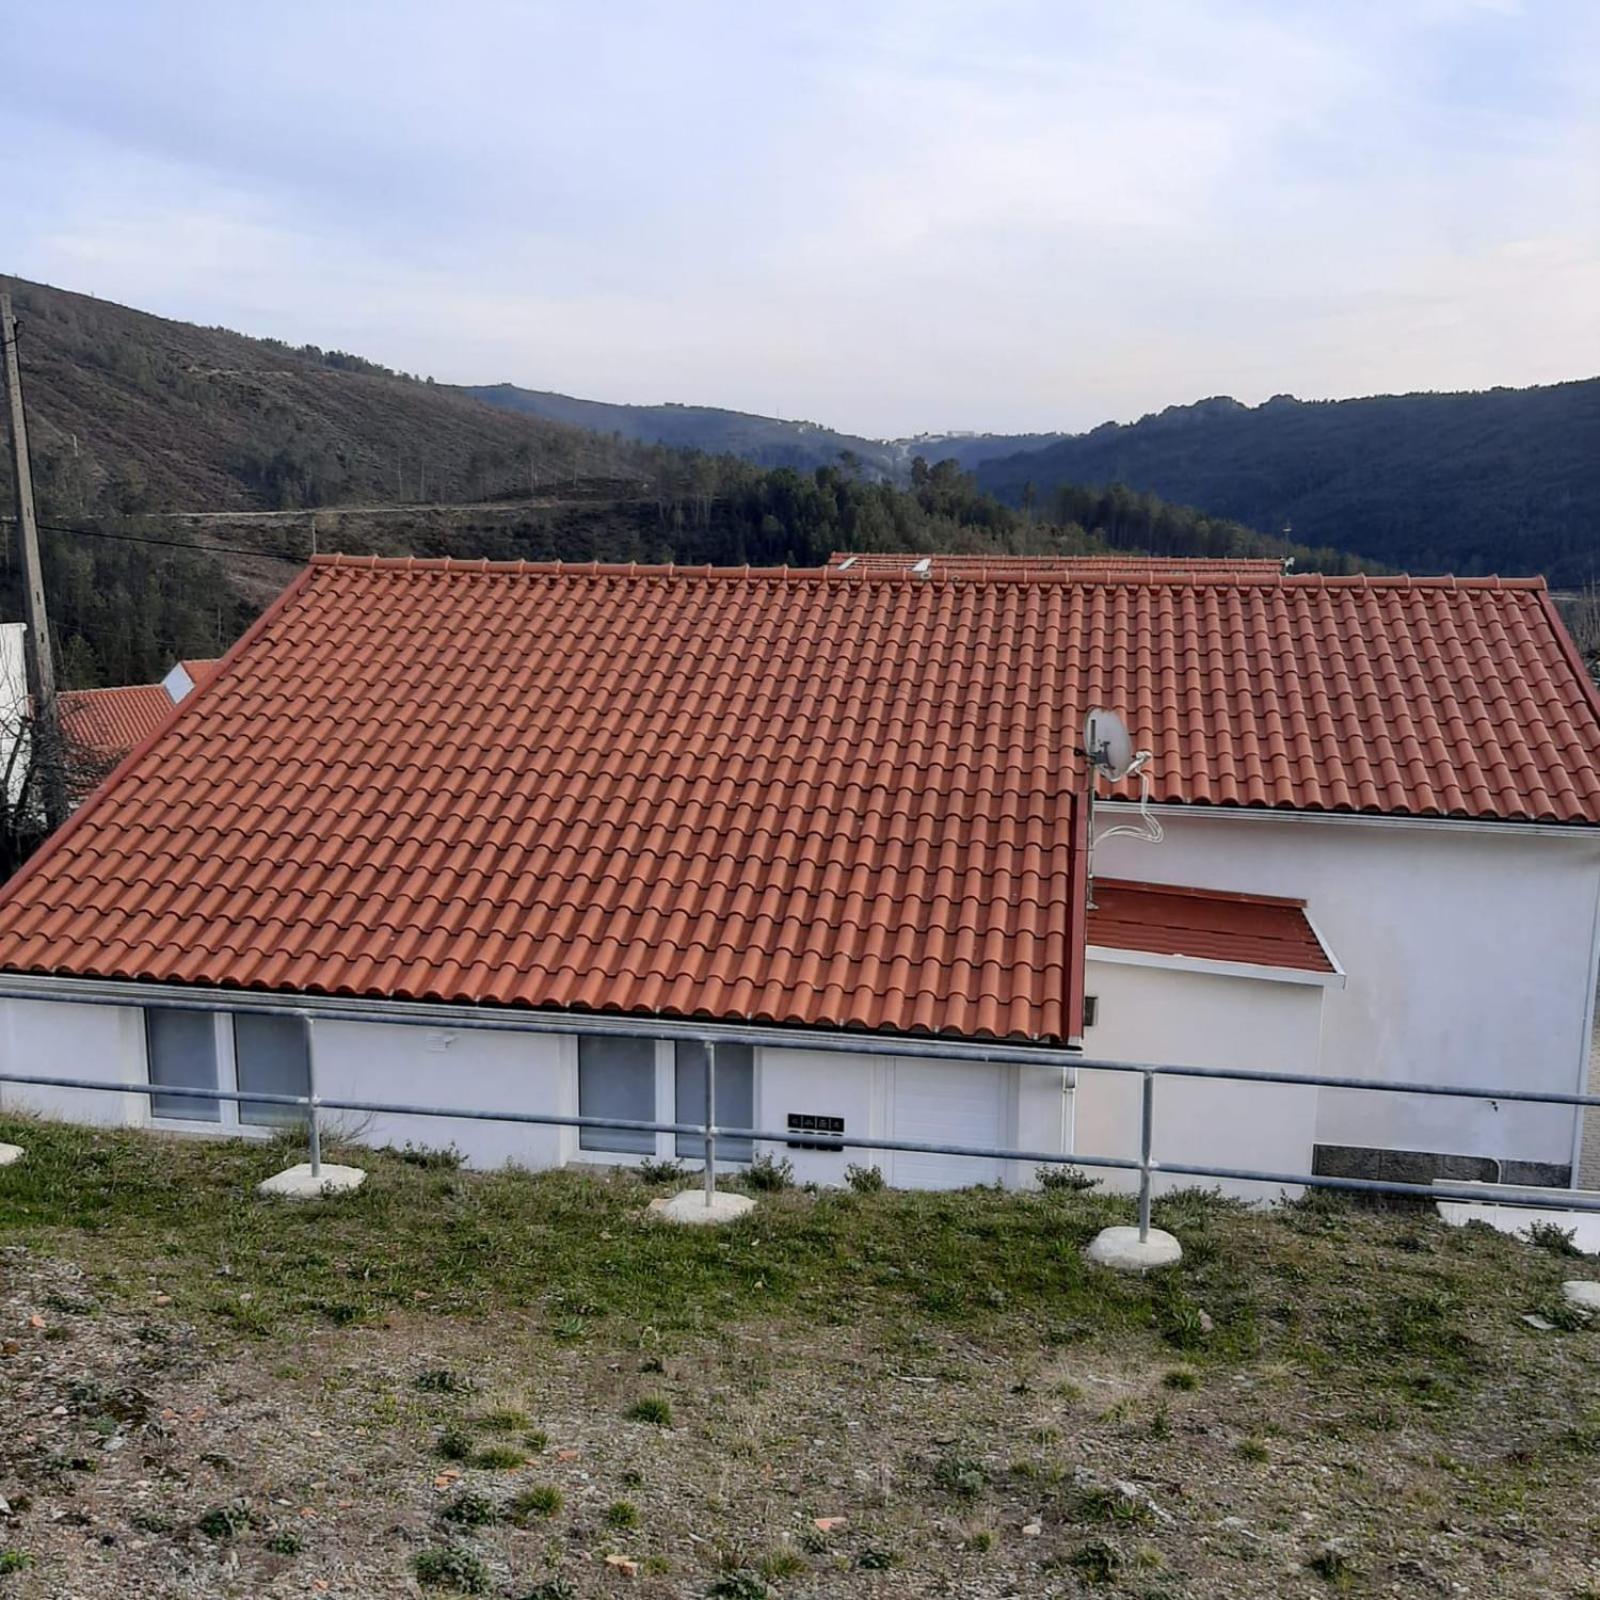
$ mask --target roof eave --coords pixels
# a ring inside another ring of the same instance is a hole
[[[1090,944],[1086,952],[1088,960],[1106,963],[1322,988],[1343,989],[1346,985],[1346,976],[1342,970],[1324,971],[1302,968],[1230,961]]]

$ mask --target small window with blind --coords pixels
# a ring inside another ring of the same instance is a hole
[[[718,1127],[754,1128],[754,1052],[751,1046],[720,1044],[716,1045],[715,1120]],[[684,1041],[675,1045],[675,1079],[676,1107],[673,1122],[705,1121],[707,1048],[703,1043]],[[717,1136],[716,1158],[733,1162],[749,1162],[753,1156],[753,1141],[747,1138]],[[705,1153],[702,1134],[676,1134],[676,1156],[703,1161]]]
[[[309,1053],[305,1022],[296,1016],[241,1014],[234,1017],[234,1050],[238,1092],[302,1096],[310,1093]],[[247,1100],[238,1102],[240,1122],[253,1126],[305,1125],[305,1112],[301,1107],[272,1102]]]
[[[144,1012],[149,1084],[153,1087],[182,1090],[220,1088],[215,1013],[188,1009],[150,1008]],[[154,1118],[195,1122],[222,1122],[222,1104],[218,1100],[190,1094],[151,1094],[149,1111]]]
[[[655,1044],[647,1039],[579,1035],[579,1116],[613,1118],[646,1122],[658,1120],[656,1106]],[[653,1155],[657,1145],[654,1131],[582,1126],[579,1130],[579,1149],[587,1151]]]

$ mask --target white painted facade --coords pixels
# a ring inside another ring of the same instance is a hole
[[[1060,1154],[1076,1150],[1134,1158],[1139,1146],[1138,1076],[881,1055],[767,1046],[754,1051],[755,1123],[764,1130],[786,1131],[791,1113],[843,1118],[846,1142],[839,1149],[774,1140],[759,1148],[792,1162],[797,1181],[841,1185],[848,1165],[877,1166],[896,1187],[952,1188],[987,1182],[1021,1187],[1034,1182],[1035,1162],[850,1148],[849,1135]],[[312,1024],[318,1095],[326,1099],[572,1116],[579,1112],[577,1036],[409,1026],[366,1021],[317,1020]],[[1099,995],[1106,1035],[1121,1058],[1240,1064],[1237,1039],[1253,1040],[1243,1065],[1274,1064],[1294,1053],[1300,1071],[1315,1071],[1321,987],[1090,961],[1091,989]],[[1167,1160],[1251,1164],[1298,1172],[1309,1162],[1315,1091],[1174,1083],[1161,1085],[1157,1150]],[[4,1070],[130,1085],[149,1081],[143,1015],[132,1007],[0,999]],[[575,1128],[334,1109],[323,1116],[329,1132],[373,1146],[456,1147],[472,1165],[636,1164],[640,1156],[581,1150]],[[190,1117],[152,1117],[147,1096],[0,1084],[0,1107],[105,1124],[162,1128],[183,1133],[264,1137],[270,1130],[240,1126],[230,1109],[218,1125]],[[655,1045],[657,1120],[675,1120],[673,1045]],[[226,1018],[218,1026],[221,1087],[234,1088]],[[677,1156],[673,1133],[655,1138],[656,1158]],[[1126,1173],[1103,1174],[1112,1188],[1130,1185]]]
[[[1163,845],[1111,840],[1096,860],[1103,875],[1301,898],[1346,975],[1331,982],[1177,960],[1152,967],[1146,957],[1091,949],[1086,987],[1099,1009],[1085,1037],[1085,1058],[1346,1075],[1388,1084],[1422,1080],[1574,1091],[1586,1081],[1600,912],[1600,834],[1168,811]],[[1031,1182],[1033,1163],[849,1149],[850,1135],[1136,1158],[1139,1135],[1138,1075],[1044,1069],[874,1055],[867,1041],[856,1055],[768,1045],[754,1052],[755,1123],[782,1131],[791,1112],[844,1118],[844,1149],[769,1147],[792,1162],[800,1181],[840,1183],[847,1164],[878,1165],[892,1184],[927,1187]],[[1456,1154],[1568,1165],[1580,1120],[1568,1109],[1211,1081],[1158,1079],[1154,1153],[1160,1161],[1307,1173],[1317,1144]],[[324,1020],[314,1023],[318,1090],[323,1097],[575,1115],[579,1107],[576,1037]],[[134,1008],[0,999],[0,1035],[6,1070],[95,1078],[113,1084],[145,1082],[145,1030]],[[639,1160],[580,1149],[575,1129],[336,1111],[327,1117],[338,1130],[372,1145],[456,1146],[475,1165]],[[146,1097],[0,1086],[0,1104],[89,1122],[148,1124]],[[673,1120],[673,1046],[656,1045],[657,1119]],[[1267,1198],[1278,1186],[1224,1185]],[[661,1134],[655,1153],[674,1155],[674,1135]]]
[[[1326,1069],[1320,1058],[1323,1009],[1339,991],[1315,982],[1267,981],[1198,970],[1160,970],[1119,960],[1089,960],[1086,987],[1096,1002],[1097,1022],[1085,1035],[1086,1058],[1316,1075]],[[1153,1157],[1160,1162],[1310,1174],[1318,1115],[1318,1088],[1162,1077],[1155,1084]],[[1072,1150],[1125,1158],[1139,1155],[1142,1083],[1140,1075],[1085,1070],[1079,1071]],[[1157,1191],[1199,1184],[1255,1200],[1277,1198],[1285,1186],[1175,1176],[1157,1178]],[[1137,1174],[1117,1172],[1102,1175],[1108,1189],[1136,1189]]]
[[[1241,813],[1163,808],[1164,842],[1156,846],[1116,838],[1099,849],[1096,868],[1107,876],[1303,898],[1318,929],[1349,975],[1345,987],[1326,992],[1321,1072],[1387,1083],[1422,1081],[1586,1093],[1596,971],[1600,963],[1600,832],[1378,818],[1325,818],[1303,813]],[[1583,1123],[1573,1110],[1326,1089],[1318,1099],[1318,1143],[1470,1155],[1571,1166]],[[1091,1028],[1084,1047],[1096,1054],[1104,1040]]]
[[[26,737],[30,710],[26,666],[26,624],[21,622],[0,623],[0,772],[9,773],[9,799],[14,803],[20,792],[27,768],[26,751],[16,748]]]

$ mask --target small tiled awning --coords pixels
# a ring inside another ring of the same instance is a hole
[[[1261,969],[1261,975],[1301,976],[1308,980],[1342,985],[1343,973],[1309,918],[1302,900],[1096,877],[1088,917],[1089,958],[1133,954],[1172,964],[1238,970]]]

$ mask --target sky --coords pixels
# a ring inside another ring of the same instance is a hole
[[[351,351],[444,381],[520,384],[607,400],[714,404],[817,421],[875,438],[927,432],[1075,430],[1224,392],[1245,401],[1538,383],[1600,374],[1600,5],[1591,0],[863,0],[835,3],[443,0],[6,0],[0,269],[174,317]]]

